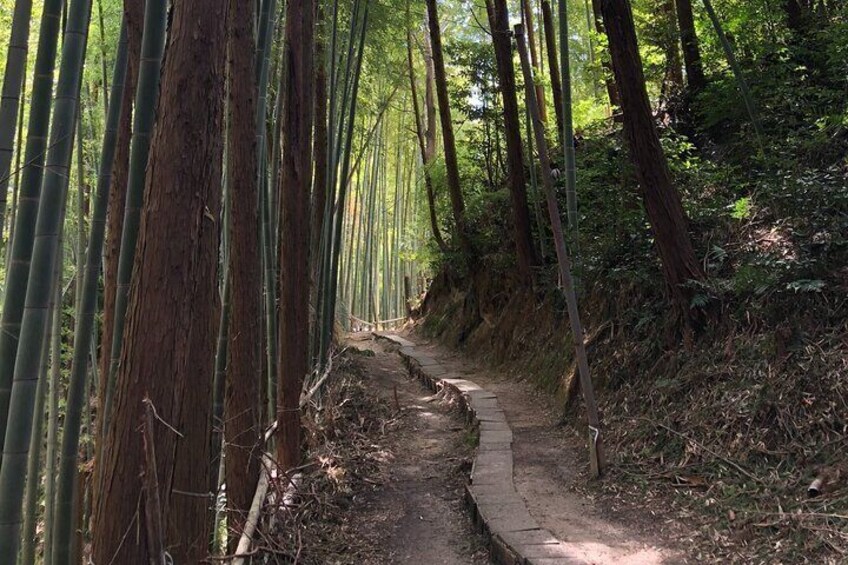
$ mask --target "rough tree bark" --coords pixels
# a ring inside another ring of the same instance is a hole
[[[508,182],[513,209],[514,235],[519,271],[524,282],[532,283],[532,269],[539,264],[532,238],[526,188],[526,182],[521,137],[521,129],[517,99],[516,84],[508,9],[506,0],[488,0],[486,4],[489,19],[503,106],[504,122],[504,135],[506,143]]]
[[[302,383],[309,370],[309,295],[305,290],[309,288],[309,205],[311,181],[311,141],[313,98],[313,0],[290,0],[286,6],[284,48],[283,56],[285,60],[281,87],[283,91],[283,112],[281,118],[281,173],[279,178],[281,231],[279,288],[281,292],[279,346],[277,459],[283,470],[288,470],[300,464],[301,432],[299,401]]]
[[[695,255],[688,231],[688,223],[679,194],[673,184],[650,108],[629,0],[602,0],[602,10],[617,84],[620,92],[624,121],[624,130],[640,186],[645,207],[655,238],[662,265],[662,269],[673,299],[685,321],[690,324],[697,321],[699,312],[691,307],[692,289],[684,285],[691,280],[700,280],[705,277]]]
[[[207,556],[210,524],[208,495],[211,404],[211,365],[215,349],[219,218],[221,203],[221,166],[225,47],[226,0],[184,0],[173,4],[166,60],[163,67],[157,122],[151,143],[142,219],[113,410],[103,452],[103,494],[98,504],[93,556],[96,563],[149,564],[146,535],[137,522],[144,498],[139,470],[143,467],[142,439],[138,428],[143,412],[142,400],[148,395],[160,420],[154,433],[158,479],[166,526],[166,546],[176,563],[198,563]]]
[[[474,251],[466,223],[464,200],[461,191],[455,139],[447,89],[447,81],[442,46],[441,33],[437,9],[437,0],[426,0],[435,81],[443,139],[447,177],[447,183],[456,229],[456,234],[459,245],[469,262],[474,255]]]
[[[678,24],[688,87],[693,94],[702,90],[706,83],[701,60],[699,43],[695,29],[691,0],[675,0]]]
[[[260,442],[262,435],[260,405],[260,384],[262,369],[259,345],[262,341],[260,323],[262,310],[261,297],[261,271],[258,210],[259,198],[256,170],[257,152],[254,122],[256,113],[255,48],[253,28],[254,10],[244,6],[242,0],[228,0],[228,66],[229,98],[228,164],[227,169],[231,225],[228,275],[230,279],[230,303],[227,374],[225,390],[224,431],[226,450],[225,459],[230,545],[233,550],[241,532],[243,521],[250,507],[260,472]]]

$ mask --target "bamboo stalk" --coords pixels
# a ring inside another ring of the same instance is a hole
[[[75,480],[79,447],[82,412],[87,402],[86,392],[90,352],[94,337],[98,284],[102,260],[109,190],[112,180],[112,164],[114,157],[120,113],[127,68],[127,31],[125,22],[122,27],[112,82],[112,104],[109,109],[101,153],[100,166],[93,210],[90,238],[84,272],[78,272],[78,278],[83,280],[74,337],[74,346],[67,399],[56,502],[57,531],[55,537],[56,558],[59,564],[68,558],[67,549],[71,534],[71,517],[73,510]]]
[[[39,205],[50,116],[62,0],[45,0],[43,5],[38,48],[36,56],[31,94],[26,146],[24,150],[24,163],[19,190],[19,200],[14,229],[15,235],[7,268],[4,300],[0,325],[0,448],[5,446],[10,396],[20,338],[21,322],[23,315]]]
[[[741,67],[736,59],[732,45],[726,35],[722,25],[713,7],[711,0],[703,0],[704,6],[719,39],[729,64],[733,72],[745,106],[751,120],[758,141],[760,152],[764,154],[763,136],[763,132],[756,105]]]
[[[128,180],[116,286],[116,296],[109,375],[102,375],[107,379],[106,392],[103,407],[101,434],[104,438],[109,423],[116,376],[123,343],[124,330],[133,266],[135,259],[144,194],[146,171],[160,83],[160,75],[165,43],[168,1],[164,0],[146,0],[144,25],[134,107],[133,134],[131,143]]]
[[[9,42],[0,103],[0,240],[1,242],[5,226],[6,204],[9,181],[12,175],[11,167],[19,106],[23,106],[21,102],[25,79],[32,10],[32,0],[16,0],[11,25],[11,32]],[[16,152],[21,153],[20,138],[19,137]],[[17,130],[22,132],[22,126],[18,124]]]
[[[26,474],[26,463],[32,431],[32,422],[41,357],[41,352],[49,323],[49,309],[55,276],[53,271],[59,252],[59,241],[62,233],[76,121],[79,109],[80,79],[84,63],[91,9],[91,0],[74,0],[70,7],[52,118],[51,141],[47,154],[25,304],[12,386],[2,468],[0,468],[0,555],[16,555],[20,541],[21,510]]]
[[[523,27],[519,24],[514,27],[522,70],[525,78],[525,94],[532,118],[541,165],[541,174],[547,202],[550,219],[552,225],[560,275],[564,289],[574,345],[579,371],[581,387],[584,397],[590,434],[589,442],[591,474],[596,477],[603,473],[606,464],[602,441],[598,411],[586,353],[584,336],[571,271],[571,262],[565,244],[564,235],[551,172],[551,166],[543,125],[532,85],[532,75],[523,34]]]

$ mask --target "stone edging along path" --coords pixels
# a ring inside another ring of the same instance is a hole
[[[559,540],[550,532],[542,528],[529,512],[513,481],[513,434],[496,396],[471,381],[459,378],[433,357],[416,350],[416,345],[407,339],[391,333],[374,332],[374,337],[386,340],[399,347],[398,351],[412,376],[416,377],[432,391],[447,395],[456,401],[479,431],[479,441],[469,483],[466,487],[466,499],[472,511],[475,525],[481,530],[489,542],[490,554],[493,562],[504,565],[566,565],[587,564],[585,560],[577,557],[567,544]]]

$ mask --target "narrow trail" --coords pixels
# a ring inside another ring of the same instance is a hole
[[[576,562],[596,564],[639,564],[681,563],[687,560],[663,540],[662,524],[649,509],[619,511],[595,502],[584,486],[587,480],[580,456],[582,449],[579,440],[556,426],[556,416],[544,399],[529,384],[514,381],[478,367],[458,354],[414,336],[419,351],[424,351],[459,377],[471,380],[497,396],[513,432],[514,484],[534,519],[568,545]],[[374,385],[382,394],[392,396],[396,386],[399,405],[416,416],[397,439],[397,450],[383,489],[370,506],[375,529],[391,529],[386,538],[392,563],[485,563],[486,559],[480,557],[480,542],[461,503],[462,487],[467,481],[468,466],[460,468],[452,458],[474,456],[468,445],[460,445],[466,435],[461,419],[449,412],[416,381],[411,380],[394,350],[361,334],[350,337],[353,346],[374,351],[375,357],[367,359],[366,364]]]
[[[613,563],[640,565],[680,563],[686,560],[663,542],[661,533],[662,525],[647,508],[642,512],[626,512],[626,517],[613,509],[603,508],[592,499],[589,493],[581,491],[588,480],[585,461],[580,459],[584,448],[580,440],[557,426],[558,414],[553,411],[550,402],[529,383],[521,382],[482,368],[458,354],[437,344],[424,342],[419,336],[412,336],[419,350],[423,350],[454,373],[473,381],[497,396],[513,432],[514,482],[530,513],[541,525],[567,544],[585,562],[599,565]]]
[[[379,547],[379,563],[442,564],[447,565],[486,564],[488,560],[482,538],[473,532],[471,521],[464,507],[463,488],[473,453],[473,447],[463,421],[457,412],[410,379],[397,354],[371,339],[370,334],[356,334],[349,337],[347,344],[360,350],[371,350],[375,356],[361,358],[361,363],[375,391],[391,405],[399,408],[402,415],[401,424],[386,446],[391,457],[382,468],[379,479],[382,484],[358,507],[353,521],[358,523],[359,534]]]

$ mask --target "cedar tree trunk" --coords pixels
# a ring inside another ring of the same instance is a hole
[[[159,419],[153,433],[167,548],[176,563],[198,563],[207,556],[210,536],[209,463],[212,383],[211,374],[215,350],[219,222],[221,202],[222,121],[224,88],[226,0],[183,0],[173,5],[155,129],[152,137],[143,210],[114,403],[103,452],[102,493],[98,506],[93,555],[95,563],[148,564],[148,542],[141,512],[145,505],[140,470],[146,472],[140,427],[145,397],[151,400]]]
[[[260,345],[263,339],[260,326],[262,314],[261,289],[262,278],[259,233],[259,188],[257,180],[257,147],[255,133],[256,99],[257,91],[254,68],[254,10],[244,6],[242,0],[229,0],[228,21],[229,138],[227,171],[230,203],[230,249],[229,253],[230,305],[224,420],[225,454],[225,472],[229,513],[228,524],[232,551],[241,532],[243,520],[250,507],[260,472],[260,440],[262,435],[260,409],[260,385],[262,364]]]
[[[684,286],[690,280],[702,280],[704,275],[694,252],[688,231],[688,224],[679,193],[674,187],[650,108],[629,0],[602,0],[602,8],[616,80],[620,92],[624,119],[624,131],[641,190],[647,215],[655,237],[664,275],[674,301],[687,323],[694,322],[697,312],[691,308],[692,289]]]
[[[283,55],[285,60],[281,86],[283,90],[283,112],[281,118],[281,169],[278,189],[280,193],[280,219],[279,286],[281,297],[279,335],[278,416],[277,459],[283,470],[288,470],[300,464],[301,430],[299,399],[303,381],[309,371],[309,213],[312,163],[311,156],[311,145],[313,98],[313,0],[289,0],[286,7]]]
[[[514,234],[518,264],[522,279],[527,283],[532,282],[532,269],[539,263],[532,240],[529,211],[528,207],[519,115],[516,90],[516,84],[508,9],[506,0],[488,0],[486,5],[491,29],[503,106],[504,120],[504,136],[506,141],[508,182],[513,208]]]

